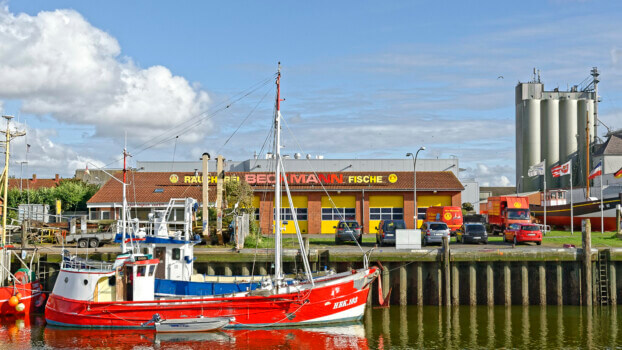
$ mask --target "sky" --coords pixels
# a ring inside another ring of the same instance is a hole
[[[540,69],[546,91],[557,87],[564,90],[585,80],[594,65],[601,71],[599,117],[609,128],[622,128],[622,2],[584,0],[443,2],[425,1],[317,1],[309,2],[275,1],[208,2],[204,1],[30,1],[2,1],[0,9],[0,101],[3,115],[13,115],[12,127],[28,134],[11,142],[11,176],[72,177],[76,169],[104,167],[119,168],[124,146],[131,153],[130,167],[138,161],[197,161],[204,152],[223,155],[227,160],[245,160],[270,150],[266,142],[272,122],[275,93],[274,78],[279,61],[282,66],[283,153],[322,155],[326,158],[405,158],[405,154],[426,145],[419,158],[460,158],[461,178],[475,178],[483,186],[512,186],[515,182],[515,124],[514,89],[517,83],[531,80],[534,66]]]

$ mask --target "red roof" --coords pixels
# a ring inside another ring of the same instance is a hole
[[[24,178],[25,179],[13,178],[9,178],[9,189],[14,189],[12,188],[27,190],[25,189],[35,190],[41,188],[51,188],[55,187],[59,184],[61,179],[57,174],[55,178],[49,179],[41,179],[36,177],[34,174],[32,179]]]
[[[322,186],[311,179],[330,179],[333,174],[332,183],[328,182],[322,184],[328,191],[341,190],[390,191],[413,190],[413,172],[343,172],[321,173],[301,172],[291,174],[296,177],[289,180],[291,192],[302,191],[323,191]],[[127,193],[127,202],[132,203],[166,203],[171,198],[178,198],[191,197],[201,201],[202,191],[202,185],[198,182],[203,179],[200,172],[196,178],[194,173],[133,172],[127,172],[127,179],[128,184]],[[451,171],[417,172],[417,191],[462,191],[464,188],[456,176]],[[122,199],[122,183],[111,178],[87,203],[93,204],[98,203],[119,203]],[[245,172],[225,173],[225,176],[242,181],[256,179],[258,175],[264,182],[260,184],[251,184],[255,191],[273,191],[273,185],[265,183],[266,179],[272,173]],[[210,201],[215,201],[215,190],[216,186],[213,179],[210,185]],[[122,173],[114,174],[117,179],[122,179]],[[211,177],[216,176],[210,173]]]

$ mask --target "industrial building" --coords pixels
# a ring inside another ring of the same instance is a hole
[[[593,153],[598,127],[598,92],[599,72],[595,66],[591,72],[591,80],[584,86],[573,85],[569,91],[560,91],[558,87],[550,91],[546,91],[540,79],[540,73],[534,69],[533,81],[523,83],[519,82],[515,89],[516,105],[516,179],[519,192],[543,190],[543,181],[542,176],[531,178],[527,175],[529,167],[546,160],[546,176],[547,188],[566,188],[570,186],[570,176],[553,178],[550,171],[551,167],[573,160],[573,186],[584,186],[586,177],[588,146]]]
[[[379,221],[383,219],[403,219],[411,229],[414,225],[413,162],[409,159],[342,159],[338,160],[318,159],[299,159],[284,159],[284,166],[287,171],[294,211],[286,208],[283,213],[289,220],[285,227],[285,233],[294,233],[293,214],[297,217],[302,233],[334,233],[334,227],[341,218],[354,219],[363,225],[365,233],[375,233]],[[133,216],[145,219],[150,211],[166,204],[170,198],[192,197],[201,202],[202,162],[137,162],[137,168],[130,171],[128,178],[131,183],[128,187],[127,196]],[[460,206],[463,202],[462,193],[464,187],[458,178],[459,168],[457,159],[417,159],[417,207],[421,217],[427,207],[435,205]],[[271,233],[273,228],[273,174],[269,171],[274,163],[274,159],[251,159],[237,162],[227,161],[224,168],[224,181],[244,181],[253,187],[255,216],[263,233]],[[87,203],[90,219],[119,218],[122,200],[122,186],[118,181],[110,180]],[[209,206],[215,202],[216,164],[210,160],[208,170],[210,175]],[[479,198],[473,198],[470,203],[477,203]],[[283,202],[285,207],[288,202],[285,196]]]

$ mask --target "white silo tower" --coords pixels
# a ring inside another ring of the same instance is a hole
[[[597,123],[595,98],[597,89],[598,75],[597,68],[592,69],[593,81],[581,90],[576,85],[569,91],[560,91],[556,88],[552,91],[545,91],[540,79],[540,73],[534,69],[534,76],[532,81],[518,84],[515,89],[516,97],[516,177],[519,192],[527,192],[541,190],[543,186],[542,176],[531,178],[527,175],[529,167],[546,159],[546,168],[547,188],[570,187],[570,177],[552,178],[551,167],[573,160],[573,181],[575,185],[585,185],[587,165],[586,125],[590,125],[590,134],[589,141],[592,148],[596,139],[594,130]]]

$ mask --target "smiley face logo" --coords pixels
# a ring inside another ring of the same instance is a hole
[[[171,174],[169,178],[170,182],[174,184],[178,182],[179,178],[176,174]]]
[[[451,220],[452,218],[452,214],[450,213],[445,213],[444,216],[445,220]]]
[[[521,208],[521,203],[519,202],[515,202],[514,205],[515,208]]]
[[[397,175],[395,174],[390,174],[388,177],[388,181],[391,183],[395,183],[397,180]]]

